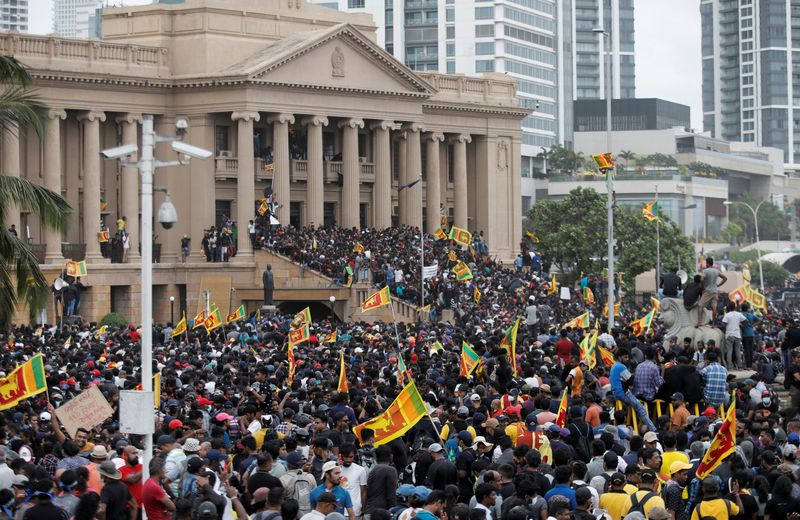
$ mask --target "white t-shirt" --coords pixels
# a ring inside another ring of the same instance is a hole
[[[746,320],[745,316],[737,311],[732,311],[725,314],[722,321],[726,324],[725,337],[732,337],[741,339],[741,323]]]
[[[300,520],[324,520],[327,516],[316,510],[313,510],[308,513],[302,516]]]
[[[362,507],[361,500],[361,486],[367,486],[367,475],[365,469],[354,462],[348,467],[341,465],[341,478],[347,481],[340,484],[350,495],[353,506],[354,515],[357,517],[361,516],[361,511]]]

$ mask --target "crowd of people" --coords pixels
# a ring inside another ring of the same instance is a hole
[[[295,315],[251,316],[207,332],[201,326],[172,338],[172,323],[154,326],[153,372],[160,374],[160,392],[148,479],[143,478],[144,437],[121,432],[118,394],[141,384],[140,330],[81,322],[55,326],[14,326],[0,333],[2,377],[39,352],[44,356],[47,390],[0,413],[0,519],[136,519],[144,512],[152,519],[361,520],[477,520],[658,519],[797,518],[800,511],[800,352],[800,331],[791,309],[761,314],[753,323],[754,361],[739,379],[720,363],[725,347],[666,336],[657,319],[646,333],[637,336],[626,323],[640,316],[641,306],[625,301],[616,328],[608,330],[596,305],[597,344],[607,348],[614,360],[588,359],[579,345],[592,330],[561,326],[588,308],[578,290],[566,301],[549,289],[550,278],[533,268],[504,267],[490,258],[479,240],[472,250],[426,236],[425,265],[439,264],[437,276],[425,280],[425,304],[437,311],[453,309],[454,321],[422,320],[416,323],[344,322],[312,316],[309,339],[293,347],[294,368],[286,344]],[[418,303],[420,285],[419,233],[414,229],[364,230],[282,228],[271,234],[268,247],[342,283],[366,281],[377,288],[388,284],[396,296]],[[387,441],[379,428],[354,434],[351,428],[383,413],[411,380],[415,382],[428,412],[403,435]],[[114,412],[103,423],[67,434],[55,411],[91,386],[97,386]],[[697,478],[698,467],[733,404],[737,414],[735,448],[707,477]],[[475,278],[464,283],[443,275],[453,266],[450,251],[469,265]],[[476,351],[481,363],[470,375],[458,374],[465,342]],[[513,360],[503,343],[507,330],[520,319]],[[781,400],[775,381],[783,371],[790,398]],[[348,390],[339,391],[342,353]]]

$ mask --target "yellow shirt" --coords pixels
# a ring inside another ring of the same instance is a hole
[[[689,459],[687,455],[682,452],[676,451],[670,451],[662,453],[662,465],[660,470],[664,475],[671,476],[669,471],[671,464],[677,461],[689,463]]]
[[[622,508],[622,517],[627,516],[631,509],[633,504],[632,498],[636,496],[638,500],[638,503],[641,507],[644,497],[651,491],[643,490],[639,490],[627,498]],[[660,507],[666,509],[665,504],[662,498],[656,494],[646,501],[642,507],[645,518],[649,517],[650,510],[655,507]]]
[[[613,520],[621,520],[622,516],[622,509],[629,497],[628,493],[624,491],[618,492],[609,491],[602,494],[599,500],[599,507],[606,510]]]
[[[736,503],[728,500],[718,498],[713,500],[703,501],[693,510],[690,520],[700,520],[702,514],[703,517],[708,516],[714,517],[718,520],[728,520],[729,518],[726,501],[730,503],[730,515],[735,516],[739,514],[740,510]]]

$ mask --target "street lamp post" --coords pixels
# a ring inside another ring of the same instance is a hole
[[[761,206],[767,200],[765,199],[758,203],[755,209],[748,203],[740,201],[725,201],[724,205],[730,206],[734,204],[740,204],[748,208],[751,212],[753,214],[756,238],[756,247],[758,258],[759,273],[760,281],[760,290],[762,294],[765,294],[764,289],[764,285],[763,274],[760,245],[760,238],[757,214]]]
[[[614,193],[613,176],[611,171],[606,171],[607,205],[607,242],[608,300],[608,328],[609,332],[614,328],[615,322],[614,310],[615,300],[614,246]],[[612,153],[612,97],[613,93],[612,80],[611,40],[610,33],[601,27],[592,29],[594,33],[598,34],[601,39],[605,39],[607,57],[605,95],[606,99],[606,140],[607,152]]]
[[[329,297],[330,307],[330,321],[332,325],[333,323],[333,311],[336,298],[333,294]]]
[[[174,323],[174,304],[175,298],[174,296],[170,296],[169,301],[170,299],[170,317],[171,317],[170,321],[173,325]]]

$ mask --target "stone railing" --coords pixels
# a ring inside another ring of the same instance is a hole
[[[325,182],[331,183],[335,183],[339,182],[339,175],[342,175],[343,171],[343,163],[340,161],[325,161],[325,173],[324,178]]]
[[[291,160],[291,181],[307,181],[308,177],[308,160]]]
[[[219,180],[230,179],[235,179],[238,175],[239,161],[238,157],[218,156],[215,159],[215,178]],[[265,180],[272,179],[273,174],[273,170],[266,168],[263,159],[259,158],[254,158],[254,172],[257,180]]]
[[[375,183],[375,170],[374,163],[360,163],[360,182],[368,182]]]
[[[469,77],[461,75],[449,75],[426,72],[418,72],[417,74],[434,87],[437,91],[432,100],[457,102],[462,101],[478,101],[492,104],[512,107],[517,106],[516,93],[516,82],[501,74],[487,73],[480,77]]]

